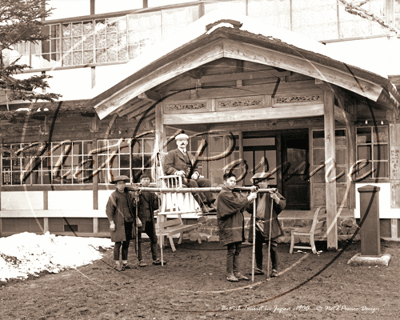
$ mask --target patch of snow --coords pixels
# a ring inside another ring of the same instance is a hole
[[[107,238],[101,238],[65,236],[57,236],[47,233],[43,235],[39,235],[32,233],[25,232],[0,239],[0,281],[6,281],[10,279],[27,279],[29,275],[38,276],[39,272],[47,271],[51,273],[57,273],[65,269],[74,268],[85,265],[102,258],[102,254],[98,251],[100,247],[104,249],[110,248],[112,244],[111,240]]]

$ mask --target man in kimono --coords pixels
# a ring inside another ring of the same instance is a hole
[[[267,193],[259,193],[257,201],[257,212],[254,213],[253,206],[247,206],[246,211],[252,214],[250,221],[253,221],[253,214],[257,214],[256,215],[255,251],[256,268],[254,274],[264,275],[263,266],[263,243],[266,243],[270,250],[270,254],[272,265],[272,270],[271,277],[278,277],[278,270],[277,238],[283,235],[282,229],[278,219],[279,214],[286,206],[286,199],[276,190],[275,192]],[[254,184],[259,186],[260,189],[268,189],[271,174],[267,172],[268,173],[257,173],[252,179]],[[249,242],[253,243],[253,223],[252,222],[249,232]],[[271,218],[271,205],[272,204],[272,216]],[[269,239],[271,239],[270,245],[268,246]],[[270,232],[270,224],[271,226],[271,235]]]
[[[109,197],[106,207],[106,214],[110,223],[110,229],[111,241],[115,242],[114,251],[114,259],[116,266],[115,268],[119,271],[124,271],[128,266],[128,262],[127,262],[130,240],[135,239],[135,225],[136,213],[132,194],[125,190],[126,183],[131,180],[125,174],[117,177],[111,183],[116,184],[116,189]],[[122,267],[120,264],[120,251],[122,245]]]
[[[249,280],[249,278],[245,276],[240,272],[239,263],[239,255],[241,251],[241,243],[245,240],[244,233],[244,220],[243,211],[247,205],[258,196],[255,192],[250,193],[250,195],[246,197],[232,191],[236,185],[236,176],[232,173],[227,173],[223,175],[224,185],[217,198],[217,216],[219,231],[219,239],[221,244],[227,247],[227,258],[226,262],[227,274],[227,281],[236,282],[240,280]]]
[[[158,198],[156,194],[152,192],[146,191],[141,191],[139,197],[139,201],[138,212],[139,218],[142,223],[142,227],[138,231],[138,258],[140,267],[145,267],[146,263],[142,259],[141,242],[141,236],[144,231],[150,239],[150,246],[154,265],[161,265],[161,261],[158,257],[157,246],[157,238],[155,225],[154,218],[154,211],[158,209]],[[149,187],[151,180],[150,174],[145,173],[141,176],[140,183],[142,187]],[[165,265],[167,261],[163,261]]]
[[[175,137],[177,149],[170,151],[165,158],[164,171],[166,175],[177,175],[182,177],[183,184],[190,188],[207,187],[211,187],[211,182],[207,179],[201,178],[196,164],[194,166],[194,158],[191,154],[187,152],[188,139],[189,139],[188,135],[182,133]],[[206,213],[217,210],[214,204],[215,198],[211,192],[207,191],[208,192],[197,193],[193,194],[195,199],[202,209],[204,213]]]

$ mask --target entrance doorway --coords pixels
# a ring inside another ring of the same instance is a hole
[[[282,193],[287,201],[286,209],[293,210],[310,210],[310,194],[309,171],[309,145],[308,130],[296,131],[281,134],[282,148]]]
[[[253,185],[250,180],[255,173],[273,171],[272,180],[268,181],[271,188],[277,187],[280,191],[287,201],[286,209],[291,210],[310,210],[310,204],[309,162],[309,144],[308,129],[304,130],[294,130],[282,132],[243,132],[243,157],[248,166],[247,174],[244,180],[244,185],[247,186]]]

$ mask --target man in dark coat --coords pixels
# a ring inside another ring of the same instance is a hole
[[[283,235],[282,229],[278,219],[278,216],[286,206],[286,200],[277,190],[276,192],[259,194],[257,199],[256,226],[255,255],[256,265],[255,274],[262,275],[264,274],[263,267],[263,242],[268,245],[269,239],[271,239],[270,250],[270,254],[272,265],[272,270],[271,277],[276,277],[278,274],[277,270],[278,264],[277,246],[278,246],[276,239]],[[267,189],[269,185],[268,181],[271,175],[268,173],[258,173],[252,178],[254,184],[259,186],[262,189]],[[249,242],[253,243],[253,205],[246,207],[247,211],[252,214],[251,219],[250,218],[251,224],[249,232]],[[273,205],[272,212],[272,219],[270,222],[271,208],[271,204]],[[271,222],[271,236],[269,231],[270,227]]]
[[[148,236],[150,240],[150,244],[153,262],[154,265],[161,265],[161,261],[158,257],[157,246],[157,238],[154,219],[154,211],[158,209],[158,198],[156,194],[152,192],[146,191],[140,191],[138,211],[139,218],[142,223],[142,227],[138,231],[138,258],[140,267],[145,267],[146,263],[142,260],[141,241],[142,243],[141,236],[144,231]],[[151,177],[146,172],[141,176],[140,183],[142,187],[148,187],[151,181]],[[162,262],[166,265],[166,260]]]
[[[124,175],[120,176],[117,176],[112,183],[116,185],[116,190],[109,197],[106,207],[106,212],[110,225],[111,241],[115,242],[114,251],[114,259],[117,270],[124,270],[128,267],[127,262],[129,245],[131,239],[135,239],[135,221],[136,215],[133,198],[132,194],[125,190],[126,182],[130,181],[129,177]],[[122,267],[120,264],[120,249],[122,245]]]
[[[175,137],[176,143],[178,148],[169,152],[166,157],[164,163],[164,171],[166,175],[177,175],[182,177],[183,184],[190,188],[207,187],[211,187],[211,182],[207,179],[201,178],[196,164],[194,167],[194,158],[186,149],[189,137],[185,134],[181,133]],[[200,194],[198,193],[193,194],[195,199],[205,213],[216,210],[216,207],[214,206],[215,198],[211,192],[207,191]]]
[[[227,280],[229,281],[236,282],[240,280],[249,280],[249,278],[243,275],[239,270],[239,255],[241,251],[241,243],[245,240],[244,235],[244,221],[243,210],[249,203],[257,197],[257,193],[250,193],[248,198],[233,192],[236,184],[236,176],[232,173],[227,173],[223,175],[224,185],[217,198],[217,216],[219,231],[219,239],[221,244],[227,247]]]

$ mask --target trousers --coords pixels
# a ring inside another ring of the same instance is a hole
[[[268,247],[268,239],[265,239],[262,235],[257,229],[256,232],[255,253],[255,257],[257,268],[262,269],[263,263],[263,245],[264,241]],[[271,240],[270,252],[270,256],[272,264],[272,269],[278,270],[277,269],[278,264],[277,247],[277,242],[273,240]]]
[[[141,246],[142,240],[141,235],[143,231],[147,234],[150,240],[150,244],[152,256],[153,261],[157,260],[158,256],[157,251],[157,237],[155,232],[154,223],[153,221],[145,221],[143,227],[139,230],[138,237],[138,260],[141,261],[142,259],[142,253]]]
[[[236,243],[231,243],[227,245],[227,263],[226,261],[227,267],[227,272],[228,276],[230,274],[239,272],[239,255],[241,251],[241,242],[234,242]]]
[[[186,186],[190,188],[207,187],[211,187],[211,183],[208,179],[200,178],[196,181],[191,179],[188,179],[183,182]],[[207,192],[202,192],[200,193],[204,195],[193,194],[197,202],[198,202],[200,206],[202,204],[198,201],[203,201],[203,200],[205,196],[205,201],[209,204],[213,203],[215,200],[215,198],[211,191],[205,191]]]

